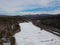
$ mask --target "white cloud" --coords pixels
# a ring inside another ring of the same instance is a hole
[[[21,11],[22,10],[26,9],[37,8],[42,7],[40,8],[47,7],[51,7],[60,6],[60,0],[0,0],[0,8],[1,8],[7,13],[13,13],[19,10]]]

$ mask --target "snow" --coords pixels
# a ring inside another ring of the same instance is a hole
[[[3,45],[10,45],[10,43],[3,43]]]
[[[60,45],[60,37],[59,37],[48,32],[43,30],[39,30],[41,29],[35,26],[30,22],[28,23],[22,23],[20,24],[21,28],[21,32],[15,34],[16,41],[17,45]]]

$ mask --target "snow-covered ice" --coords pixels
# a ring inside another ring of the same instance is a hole
[[[39,30],[41,29],[35,26],[30,22],[28,23],[22,23],[20,24],[21,28],[21,32],[15,34],[15,38],[16,38],[17,45],[60,45],[60,37],[57,36],[43,30]]]

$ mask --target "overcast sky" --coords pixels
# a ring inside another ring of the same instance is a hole
[[[0,0],[0,14],[20,14],[18,15],[23,14],[28,14],[41,13],[51,13],[55,14],[60,12],[60,0]]]

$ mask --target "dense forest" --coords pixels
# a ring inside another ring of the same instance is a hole
[[[19,15],[13,16],[1,15],[0,16],[0,21],[1,25],[2,23],[6,24],[4,23],[8,24],[6,23],[11,24],[17,23],[18,26],[19,24],[20,23],[29,22],[30,21],[31,22],[36,26],[42,29],[43,29],[47,30],[48,28],[48,30],[54,32],[52,31],[59,33],[60,33],[60,14],[54,14],[56,15],[52,14],[37,14],[33,15],[25,15],[21,16]]]

